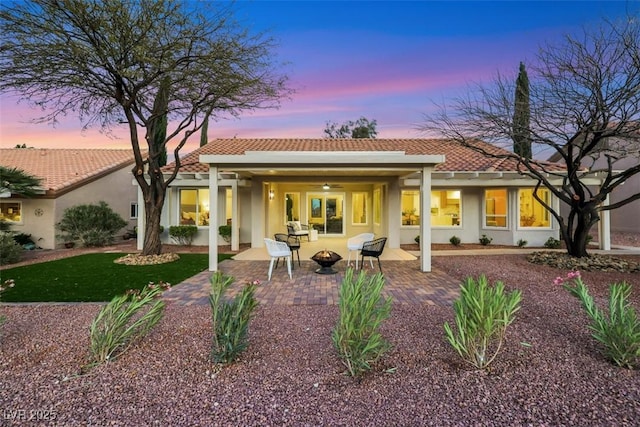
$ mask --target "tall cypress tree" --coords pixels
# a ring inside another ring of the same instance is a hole
[[[200,148],[208,143],[208,130],[209,118],[210,114],[206,114],[206,115],[203,120],[203,124],[201,129],[200,144]]]
[[[167,128],[167,116],[170,82],[170,78],[166,77],[161,82],[158,92],[154,100],[153,113],[154,118],[152,122],[153,131],[150,133],[152,137],[152,144],[156,151],[158,156],[158,166],[161,167],[167,165],[167,153],[165,141]]]
[[[520,62],[519,73],[516,81],[515,96],[515,104],[513,120],[513,133],[512,138],[514,142],[513,151],[517,154],[525,158],[532,159],[532,153],[530,131],[530,102],[529,79],[523,62]]]

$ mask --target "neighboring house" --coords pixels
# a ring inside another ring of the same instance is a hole
[[[180,172],[168,191],[162,221],[163,227],[180,224],[196,224],[201,230],[193,243],[210,246],[210,270],[217,270],[217,244],[224,244],[218,233],[218,226],[232,224],[232,249],[242,243],[250,243],[252,247],[263,247],[263,238],[286,230],[288,221],[299,221],[317,230],[320,239],[370,232],[388,237],[387,247],[398,248],[400,244],[413,243],[416,236],[421,235],[421,271],[431,270],[430,243],[447,243],[454,234],[464,243],[477,243],[483,234],[493,239],[494,244],[515,245],[521,239],[540,247],[549,237],[560,238],[556,221],[532,196],[534,181],[518,173],[515,161],[490,158],[451,142],[434,139],[216,139],[182,158]],[[539,194],[557,208],[558,202],[547,189],[542,189]],[[551,170],[562,171],[562,166],[550,164]],[[138,226],[143,226],[141,213]],[[142,239],[140,235],[138,245],[141,249]]]
[[[0,164],[7,167],[20,169],[28,174],[41,179],[41,188],[38,195],[32,198],[24,198],[16,195],[4,194],[0,198],[0,218],[10,222],[13,231],[29,234],[38,247],[49,249],[57,248],[63,243],[57,236],[58,232],[55,226],[62,218],[65,209],[81,204],[96,204],[101,201],[105,202],[117,213],[130,223],[128,229],[136,225],[137,209],[137,191],[133,181],[131,170],[134,160],[131,150],[96,149],[52,149],[16,148],[14,149],[0,149]]]
[[[640,198],[619,208],[610,211],[610,231],[619,232],[640,233]],[[636,174],[630,178],[622,185],[617,187],[609,196],[609,204],[616,203],[640,192],[640,174]],[[614,165],[614,170],[625,170],[640,163],[637,152],[619,160]],[[589,165],[583,164],[586,167],[590,167],[592,171],[599,170],[606,170],[607,166],[607,162],[605,156],[601,156],[592,163],[588,157]],[[563,216],[567,217],[571,207],[562,202],[560,211]],[[562,159],[559,153],[554,153],[548,160],[552,162],[557,162]]]

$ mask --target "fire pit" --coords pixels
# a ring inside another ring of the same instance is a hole
[[[333,267],[334,264],[342,259],[340,255],[332,251],[327,251],[326,249],[317,253],[311,258],[322,267],[314,271],[319,274],[335,274],[338,272]]]

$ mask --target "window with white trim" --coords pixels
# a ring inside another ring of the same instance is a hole
[[[489,189],[485,190],[485,199],[484,197],[485,205],[485,226],[488,227],[507,228],[508,203],[507,205],[508,197],[507,189],[502,188],[500,189]]]
[[[21,223],[23,219],[22,216],[22,203],[14,201],[6,201],[0,202],[0,220],[2,220],[13,223]]]
[[[523,188],[518,190],[519,210],[519,227],[546,228],[550,228],[551,224],[549,211],[533,196],[534,188]],[[550,206],[551,194],[548,188],[538,188],[537,193],[538,197]]]
[[[461,198],[462,190],[457,189],[453,190],[431,190],[431,226],[442,227],[461,227],[461,210],[462,209]]]
[[[209,189],[179,189],[179,196],[180,218],[180,225],[186,225],[209,226],[209,221],[210,208],[209,205]]]

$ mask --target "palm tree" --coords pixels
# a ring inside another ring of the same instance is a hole
[[[41,179],[30,175],[23,171],[17,168],[9,168],[4,166],[0,166],[0,194],[7,193],[27,197],[31,197],[36,195],[41,183]]]

